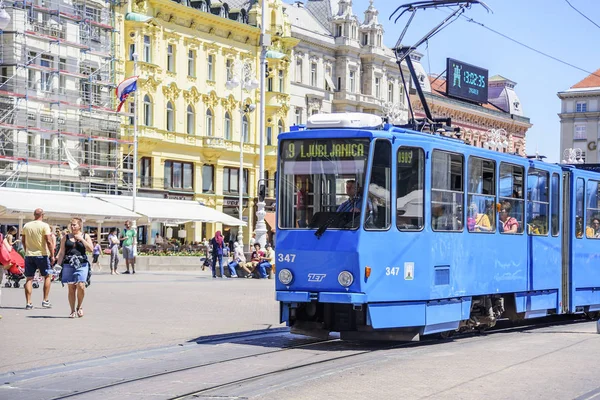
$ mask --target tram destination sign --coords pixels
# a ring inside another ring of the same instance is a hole
[[[337,139],[327,140],[314,140],[287,140],[282,143],[282,158],[285,160],[294,160],[299,161],[325,159],[366,159],[368,155],[369,144],[368,140],[341,140]]]
[[[478,103],[488,103],[488,70],[465,63],[451,58],[447,58],[447,72],[446,95]]]

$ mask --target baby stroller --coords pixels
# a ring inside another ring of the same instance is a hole
[[[22,256],[18,252],[13,249],[7,250],[3,243],[3,235],[0,233],[0,265],[6,270],[7,280],[5,287],[10,287],[19,288],[20,284],[19,281],[25,278],[24,273],[24,268],[25,264]]]
[[[5,284],[6,289],[12,287],[16,288],[20,288],[20,280],[25,279],[24,272],[24,268],[17,265],[12,265],[6,272],[6,276],[7,280]]]

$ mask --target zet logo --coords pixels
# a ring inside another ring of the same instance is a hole
[[[322,274],[310,273],[308,275],[308,281],[311,282],[322,282],[323,280],[326,276],[326,274]]]

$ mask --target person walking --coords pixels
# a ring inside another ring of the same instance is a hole
[[[119,262],[119,255],[118,251],[120,242],[117,236],[117,228],[112,228],[108,236],[108,240],[110,252],[110,260],[109,264],[112,276],[114,274],[118,275],[117,267]]]
[[[94,248],[91,238],[88,234],[82,232],[82,220],[79,218],[72,218],[70,226],[70,233],[62,238],[57,262],[63,266],[62,273],[62,283],[68,285],[68,299],[71,310],[69,318],[82,317],[84,316],[82,305],[85,294],[85,286],[88,276],[90,265],[87,257],[86,252],[92,252]],[[75,309],[75,302],[77,298],[77,306]]]
[[[40,274],[44,279],[42,308],[51,308],[52,306],[49,300],[49,295],[51,284],[51,275],[48,273],[51,268],[51,263],[55,261],[54,252],[55,244],[50,226],[43,221],[44,213],[43,209],[37,208],[34,212],[34,220],[29,222],[23,227],[22,242],[25,252],[25,272],[26,282],[25,284],[26,310],[34,309],[31,302],[32,286],[36,270],[39,270]]]
[[[212,249],[212,272],[213,278],[216,278],[216,263],[218,259],[220,270],[221,276],[219,277],[224,278],[223,255],[223,251],[224,239],[221,233],[221,231],[217,231],[213,239],[211,239]]]
[[[122,251],[126,264],[126,270],[123,274],[130,274],[130,265],[132,270],[131,274],[135,274],[135,257],[133,245],[137,232],[133,229],[131,229],[131,223],[129,220],[125,222],[125,229],[121,233]]]
[[[96,271],[100,271],[101,268],[99,263],[99,259],[102,250],[100,244],[95,240],[93,240],[93,250],[92,254],[93,258],[92,263],[92,270],[95,266],[96,270],[95,268]]]

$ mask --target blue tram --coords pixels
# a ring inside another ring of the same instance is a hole
[[[421,335],[491,327],[504,318],[515,320],[565,313],[586,313],[595,318],[600,307],[600,174],[470,146],[460,140],[436,134],[424,133],[383,124],[381,118],[366,114],[312,115],[307,129],[279,135],[276,255],[277,270],[276,299],[280,304],[281,320],[291,327],[292,332],[321,337],[334,330],[344,338],[411,340]]]

